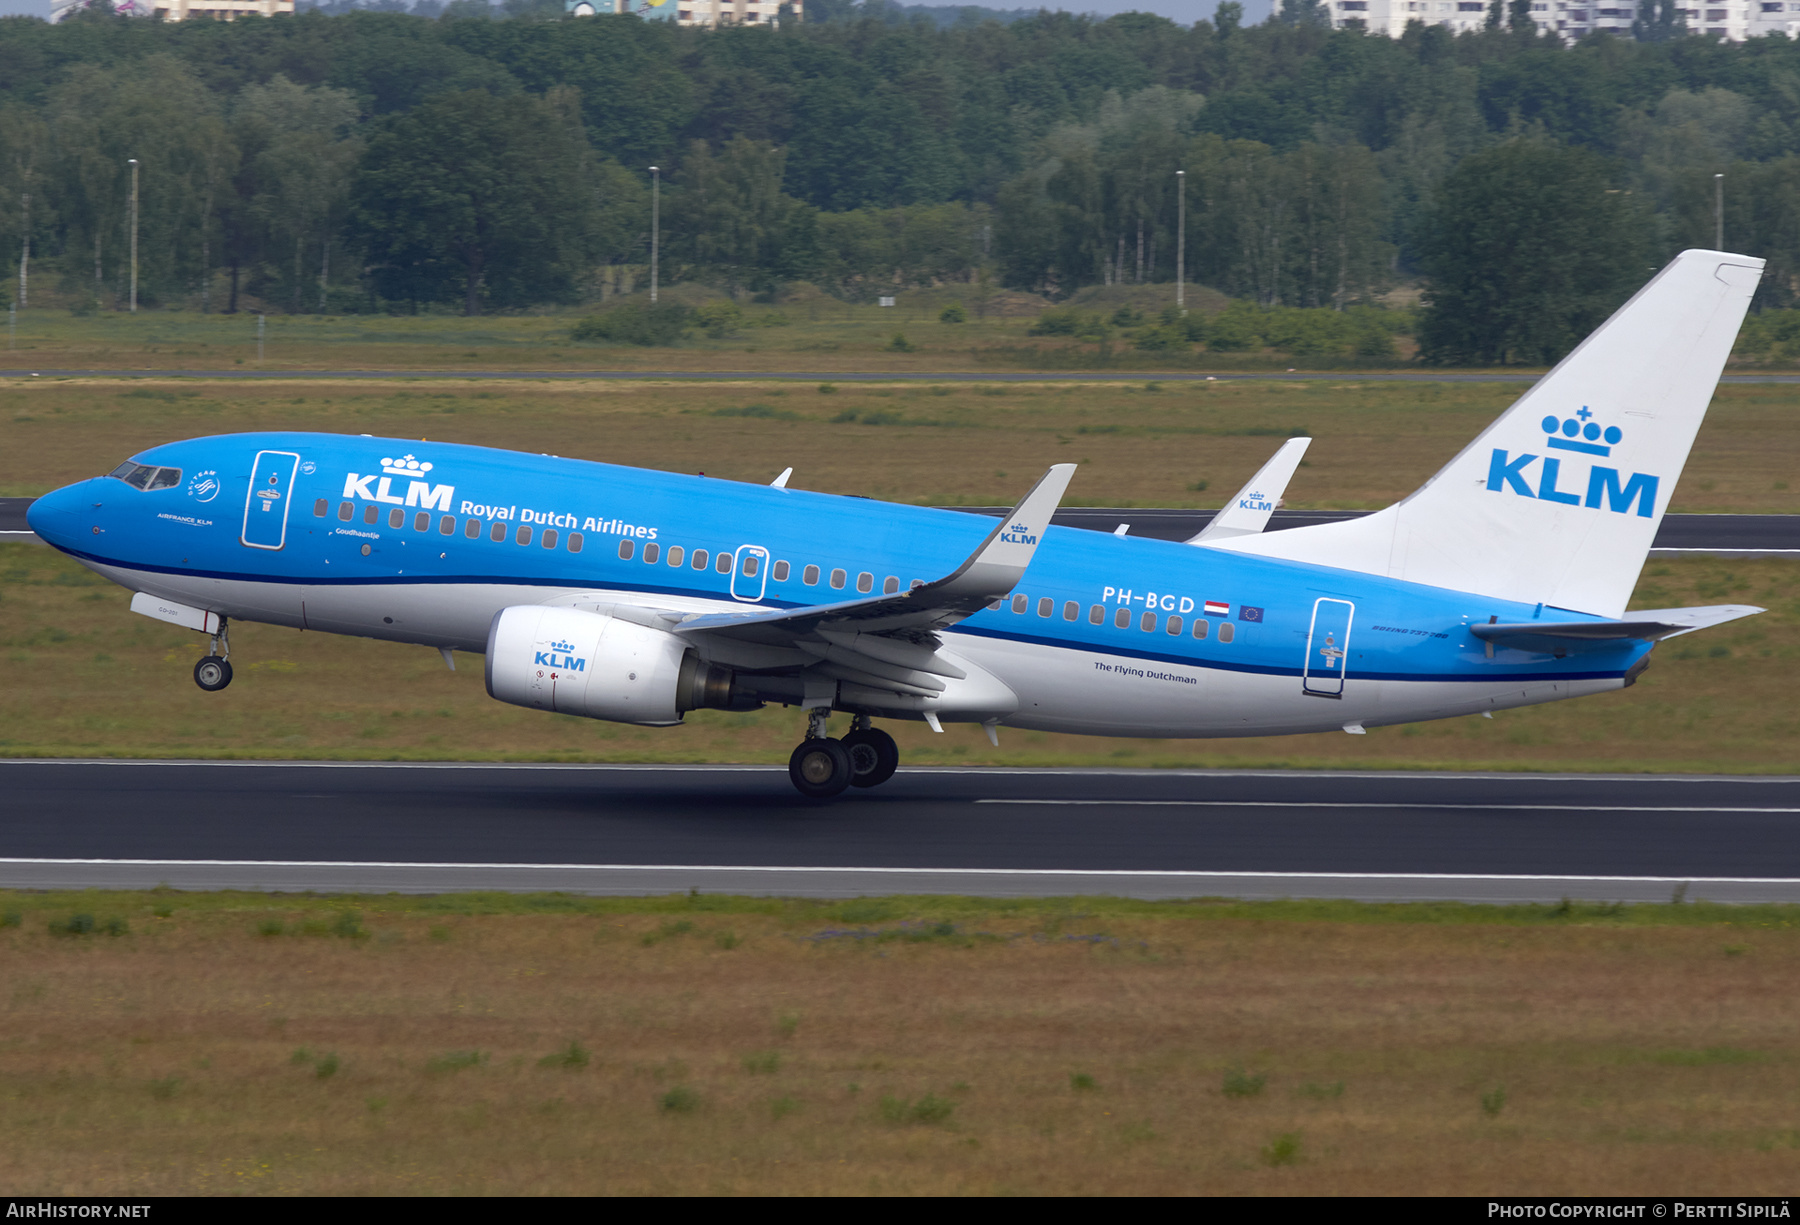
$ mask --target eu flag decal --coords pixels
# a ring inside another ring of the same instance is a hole
[[[1238,620],[1246,622],[1261,622],[1264,618],[1264,609],[1258,606],[1239,606]]]

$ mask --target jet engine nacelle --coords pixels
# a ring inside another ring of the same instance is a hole
[[[545,606],[514,606],[499,611],[490,625],[485,662],[486,690],[495,699],[522,706],[611,721],[656,726],[680,723],[687,709],[731,706],[732,672],[705,663],[676,635],[605,614]]]

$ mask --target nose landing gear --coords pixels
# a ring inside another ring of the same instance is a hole
[[[790,778],[797,790],[809,798],[832,798],[851,786],[874,787],[889,780],[896,771],[899,755],[897,745],[890,735],[872,727],[868,715],[855,715],[852,730],[839,741],[825,736],[830,711],[822,706],[808,710],[808,737],[794,750],[789,763]]]
[[[229,646],[228,629],[225,619],[221,616],[218,631],[211,636],[210,653],[196,663],[193,674],[196,685],[206,692],[216,692],[227,687],[232,680],[233,672],[229,659]]]

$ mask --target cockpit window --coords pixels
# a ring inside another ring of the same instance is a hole
[[[136,488],[147,491],[174,487],[180,484],[182,473],[180,469],[139,464],[132,461],[127,461],[108,474]]]

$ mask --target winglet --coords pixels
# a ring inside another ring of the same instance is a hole
[[[924,599],[961,599],[979,596],[984,602],[1008,594],[1023,576],[1076,470],[1076,464],[1059,464],[1051,466],[1035,485],[953,574],[919,589],[917,594]]]
[[[1290,438],[1276,453],[1200,532],[1185,542],[1191,545],[1201,545],[1232,537],[1255,534],[1263,531],[1311,442],[1309,437]]]
[[[782,471],[774,480],[770,482],[770,487],[781,489],[785,489],[788,481],[794,470],[790,465]]]

